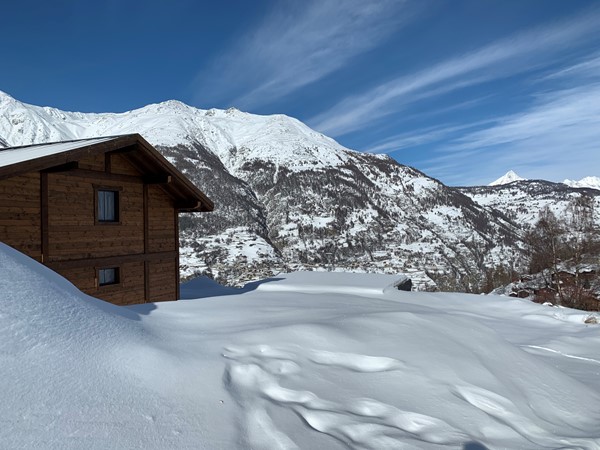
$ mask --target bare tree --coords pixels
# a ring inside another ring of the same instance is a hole
[[[542,273],[547,273],[546,269],[551,269],[554,274],[558,271],[558,265],[565,253],[562,243],[561,238],[564,232],[564,228],[552,211],[546,206],[540,211],[538,220],[530,231],[525,235],[525,242],[529,249],[530,259],[529,274]],[[549,287],[552,282],[551,276],[544,280]]]
[[[573,274],[573,283],[567,283],[560,279],[560,273],[557,273],[557,280],[559,284],[567,285],[560,292],[563,296],[562,301],[568,295],[575,307],[583,307],[592,300],[591,291],[592,284],[597,283],[597,277],[582,276],[582,271],[586,269],[589,274],[591,269],[585,263],[596,263],[600,240],[598,230],[594,220],[594,197],[583,195],[570,202],[567,212],[565,238],[565,244],[568,250]]]
[[[556,290],[556,302],[561,305],[585,309],[589,309],[591,304],[598,305],[591,287],[593,280],[589,277],[590,270],[583,264],[589,261],[597,265],[598,261],[593,261],[599,250],[598,228],[594,219],[594,198],[583,195],[574,199],[569,205],[564,218],[558,219],[548,207],[543,208],[540,212],[539,218],[532,229],[526,234],[525,241],[529,248],[530,254],[530,274],[542,273],[545,278],[546,286]],[[584,268],[588,275],[582,276]]]

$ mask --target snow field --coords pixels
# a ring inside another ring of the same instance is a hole
[[[85,296],[56,274],[2,244],[0,248],[0,422],[0,441],[5,448],[86,449],[134,448],[373,449],[456,449],[479,444],[491,449],[596,448],[600,447],[600,327],[582,324],[581,312],[550,307],[504,297],[400,292],[389,287],[394,277],[337,273],[287,273],[237,289],[221,287],[203,278],[181,286],[187,300],[119,308]]]

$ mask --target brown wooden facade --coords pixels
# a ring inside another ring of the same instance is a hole
[[[0,240],[35,259],[64,276],[84,292],[98,298],[121,305],[177,299],[179,295],[179,262],[178,211],[211,211],[213,203],[139,135],[127,135],[100,142],[96,140],[81,141],[82,146],[57,154],[45,155],[0,168]],[[98,191],[117,192],[116,221],[104,222],[98,219]],[[100,281],[106,272],[117,277],[105,285]],[[32,150],[33,146],[0,151]]]

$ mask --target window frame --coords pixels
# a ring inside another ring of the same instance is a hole
[[[95,267],[96,275],[96,288],[100,289],[119,287],[123,286],[122,285],[122,279],[121,266],[105,266],[101,267]],[[111,283],[106,283],[102,284],[100,281],[100,273],[105,270],[115,270],[115,282]]]
[[[121,194],[124,189],[120,186],[94,185],[94,223],[97,225],[121,225]],[[116,220],[112,221],[100,220],[99,215],[99,194],[103,191],[115,192],[115,210]]]

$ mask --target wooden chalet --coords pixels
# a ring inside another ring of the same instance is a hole
[[[178,299],[179,295],[179,259],[178,212],[212,211],[213,203],[139,134],[0,149],[0,240],[26,254],[62,275],[87,294],[120,305]]]

